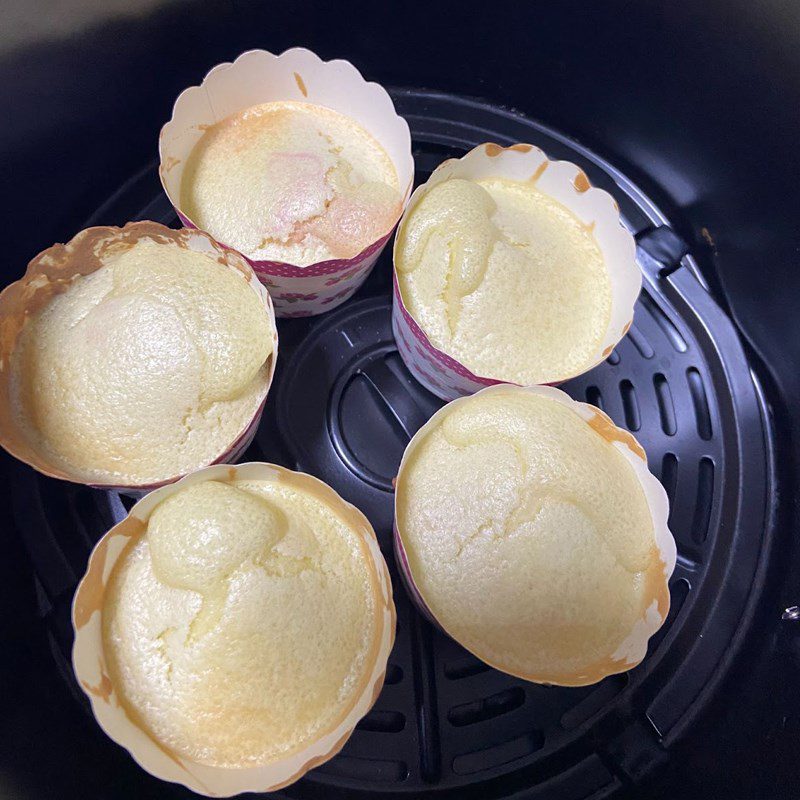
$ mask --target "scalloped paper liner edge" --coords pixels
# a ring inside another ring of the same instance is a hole
[[[170,121],[163,126],[159,139],[160,164],[159,173],[164,191],[186,227],[198,227],[180,208],[180,189],[183,171],[192,149],[208,126],[255,104],[279,100],[293,100],[313,103],[333,109],[357,121],[377,139],[391,159],[397,172],[402,200],[399,218],[410,197],[414,174],[410,134],[407,123],[396,112],[392,101],[385,89],[377,83],[367,82],[353,65],[340,59],[325,62],[305,48],[291,48],[278,55],[262,50],[245,51],[233,61],[219,64],[210,70],[200,85],[187,88],[176,99]],[[334,308],[346,301],[364,282],[396,226],[397,220],[387,232],[352,258],[323,261],[305,267],[274,261],[247,259],[260,279],[270,290],[278,317],[298,317],[315,315]]]
[[[269,357],[269,369],[259,406],[244,428],[237,433],[231,445],[210,463],[224,463],[241,455],[255,435],[275,373],[278,351],[278,336],[272,299],[245,259],[238,253],[217,243],[211,236],[195,229],[172,229],[151,221],[136,221],[122,226],[95,226],[79,232],[67,243],[54,245],[40,253],[30,261],[24,275],[0,292],[0,437],[0,445],[16,458],[49,477],[85,484],[100,489],[115,490],[136,497],[182,478],[182,474],[150,484],[123,484],[85,481],[51,464],[37,454],[22,434],[18,434],[10,404],[11,354],[26,317],[40,308],[56,293],[64,290],[77,277],[94,272],[104,266],[95,251],[100,244],[117,239],[135,241],[141,238],[168,241],[209,255],[245,277],[267,312],[273,340],[273,350]]]
[[[486,143],[475,148],[460,159],[449,159],[438,166],[427,182],[414,191],[398,227],[393,256],[395,265],[404,225],[416,206],[429,190],[442,181],[455,177],[475,180],[488,177],[500,177],[529,182],[568,209],[591,231],[601,251],[611,279],[612,307],[608,328],[593,356],[579,372],[568,374],[548,383],[557,384],[590,370],[606,358],[627,332],[633,320],[634,305],[642,286],[642,275],[636,261],[635,243],[631,234],[622,225],[616,200],[605,191],[591,186],[585,172],[569,161],[550,161],[541,149],[529,144],[515,144],[505,148],[492,143]],[[414,377],[427,389],[442,399],[450,400],[473,393],[491,385],[513,382],[475,375],[469,368],[434,345],[405,306],[395,266],[393,272],[393,295],[392,326],[401,356]]]
[[[134,505],[126,518],[109,530],[98,542],[90,556],[86,572],[77,589],[72,605],[72,622],[75,633],[72,661],[78,682],[89,699],[97,722],[109,737],[125,748],[143,769],[160,779],[181,784],[198,793],[213,797],[227,797],[244,792],[270,792],[293,783],[311,769],[337,754],[360,720],[370,709],[378,697],[384,681],[389,655],[394,642],[396,616],[389,573],[372,526],[359,510],[342,499],[332,488],[312,476],[271,464],[252,462],[234,466],[217,465],[198,470],[177,482],[153,491]],[[206,480],[263,480],[288,481],[307,488],[332,505],[362,535],[375,571],[377,609],[381,622],[380,636],[376,638],[373,665],[360,694],[338,724],[301,750],[269,764],[236,769],[212,767],[181,758],[157,742],[131,719],[119,703],[105,663],[102,636],[102,611],[106,587],[114,566],[131,538],[142,534],[155,507],[169,496],[191,484]]]
[[[675,568],[677,550],[675,541],[668,527],[669,503],[665,490],[658,480],[648,469],[645,451],[631,433],[616,426],[606,414],[594,406],[574,400],[561,390],[550,386],[519,387],[511,383],[481,389],[480,394],[521,391],[548,397],[571,409],[583,419],[601,436],[619,451],[632,468],[641,486],[651,513],[655,545],[658,551],[663,571],[663,584],[659,584],[660,596],[655,596],[629,635],[607,659],[601,661],[581,674],[543,678],[537,675],[514,672],[497,663],[489,662],[460,642],[461,646],[468,650],[476,657],[494,668],[528,681],[565,686],[581,686],[593,684],[610,675],[630,670],[641,662],[646,654],[649,640],[663,624],[669,611],[670,601],[668,582]],[[397,491],[403,479],[403,471],[411,455],[429,430],[452,410],[452,404],[467,402],[470,397],[462,397],[442,407],[417,432],[407,446],[400,463],[396,480],[394,526],[393,540],[398,571],[413,603],[425,617],[449,636],[457,641],[438,620],[421,593],[413,577],[400,528],[397,523]]]

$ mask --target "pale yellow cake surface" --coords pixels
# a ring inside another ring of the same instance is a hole
[[[592,234],[569,210],[535,188],[534,184],[498,178],[471,181],[453,177],[432,187],[411,211],[399,235],[395,258],[402,297],[409,312],[437,348],[453,357],[477,375],[526,385],[556,381],[587,369],[608,328],[611,310],[611,284],[602,254]]]
[[[56,295],[22,330],[14,356],[13,405],[16,416],[31,442],[51,462],[79,480],[140,485],[168,479],[209,463],[221,455],[247,425],[263,400],[268,380],[268,361],[273,349],[273,329],[266,309],[243,275],[209,256],[145,237],[131,246],[106,255],[101,269],[73,281],[67,291]]]
[[[329,259],[352,258],[388,232],[399,216],[401,199],[395,167],[379,143],[358,123],[330,109],[307,103],[283,101],[257,105],[223,120],[206,131],[190,155],[181,183],[181,207],[191,220],[219,240],[254,259],[280,261],[302,266]]]
[[[415,582],[435,617],[452,636],[485,661],[507,671],[539,681],[569,684],[591,682],[613,670],[607,664],[654,601],[653,575],[664,578],[651,515],[639,478],[619,451],[568,406],[513,386],[460,400],[431,427],[406,459],[397,486],[397,523]]]
[[[374,569],[363,536],[321,498],[283,481],[205,481],[183,489],[156,507],[145,532],[117,563],[108,588],[103,615],[105,649],[113,684],[132,715],[164,746],[191,761],[223,767],[264,765],[305,747],[336,726],[360,696],[373,665],[375,640],[378,635]]]

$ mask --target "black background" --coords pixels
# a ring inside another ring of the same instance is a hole
[[[134,0],[123,15],[73,3],[30,3],[9,18],[59,14],[58,35],[22,36],[7,27],[0,57],[0,154],[3,178],[2,283],[20,276],[28,259],[53,242],[67,240],[105,197],[156,156],[157,135],[179,90],[198,82],[210,66],[255,46],[278,52],[292,45],[306,45],[324,58],[347,57],[368,77],[390,85],[434,88],[478,97],[516,108],[577,138],[619,166],[661,204],[700,257],[706,276],[741,328],[768,389],[782,450],[779,546],[773,558],[770,584],[746,652],[718,697],[664,769],[635,795],[656,798],[792,798],[800,796],[800,669],[791,624],[778,622],[782,608],[800,602],[796,533],[799,529],[792,428],[800,432],[800,136],[800,3],[699,1],[450,3],[173,2],[139,10]],[[33,626],[33,584],[21,545],[4,530],[0,558],[0,796],[13,798],[140,797],[126,759],[78,710],[54,671],[43,635]]]

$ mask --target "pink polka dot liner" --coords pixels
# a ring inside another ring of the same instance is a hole
[[[477,179],[495,177],[534,182],[537,189],[548,195],[570,210],[585,225],[590,228],[602,254],[611,280],[612,305],[609,325],[592,358],[581,372],[587,371],[603,361],[623,337],[632,323],[635,303],[641,289],[642,277],[635,256],[635,245],[632,235],[622,224],[617,203],[607,192],[591,186],[587,177],[579,167],[567,161],[549,161],[540,148],[527,144],[516,144],[506,148],[487,142],[475,148],[460,159],[450,159],[438,166],[427,182],[414,191],[398,229],[400,233],[412,210],[432,187],[450,178]],[[392,326],[399,352],[408,369],[423,386],[442,399],[449,401],[505,381],[489,376],[477,376],[453,357],[435,347],[403,303],[395,268],[393,299]],[[576,373],[563,375],[554,384],[576,377]]]
[[[171,120],[162,127],[159,141],[161,182],[181,221],[188,227],[199,227],[180,209],[180,189],[184,169],[191,152],[209,126],[257,104],[286,100],[312,103],[332,109],[356,121],[379,142],[395,166],[402,198],[401,213],[410,198],[414,169],[408,125],[397,113],[387,91],[376,83],[366,81],[352,64],[343,60],[323,61],[308,49],[292,48],[278,55],[262,50],[248,50],[231,63],[220,64],[211,69],[200,85],[187,88],[176,99]],[[323,261],[303,267],[283,262],[247,259],[260,280],[270,290],[277,317],[311,316],[332,309],[349,299],[366,279],[394,229],[396,220],[385,234],[352,258]]]

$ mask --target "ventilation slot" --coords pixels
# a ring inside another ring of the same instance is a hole
[[[668,497],[670,508],[669,520],[668,524],[672,528],[674,506],[674,502],[676,494],[678,473],[678,461],[675,454],[668,452],[663,456],[661,468],[661,482],[665,490]]]
[[[525,701],[525,691],[519,687],[515,687],[473,702],[454,707],[448,713],[448,719],[453,726],[460,727],[473,724],[498,717],[522,706]]]
[[[712,436],[712,428],[710,415],[705,388],[702,377],[697,369],[692,367],[687,370],[687,378],[695,412],[698,435],[704,440],[710,440]]]
[[[528,734],[499,745],[457,756],[453,760],[452,768],[455,773],[461,775],[467,775],[495,768],[526,757],[534,753],[544,745],[544,737],[541,731],[533,731]]]
[[[360,758],[339,754],[333,759],[317,768],[316,772],[363,781],[370,781],[391,783],[404,781],[408,776],[408,766],[404,761]]]
[[[562,715],[561,726],[566,730],[572,730],[588,720],[600,711],[619,694],[628,685],[629,679],[627,672],[616,675],[612,675],[603,680],[591,693],[576,705]]]
[[[620,362],[620,356],[615,348],[609,355],[606,359],[606,363],[612,366],[617,366]]]
[[[707,537],[712,505],[714,474],[714,465],[710,458],[704,457],[699,461],[698,470],[697,497],[692,525],[692,539],[698,544],[704,543]]]
[[[587,402],[595,406],[601,410],[604,410],[603,402],[601,393],[598,387],[594,386],[588,386],[586,389],[586,396]]]
[[[445,675],[448,679],[457,680],[474,676],[490,670],[491,668],[486,664],[471,656],[469,656],[446,664],[444,668]]]
[[[85,552],[79,566],[73,567],[63,549],[60,535],[56,535],[47,516],[47,508],[34,481],[42,485],[48,481],[56,485],[59,483],[26,470],[13,474],[9,494],[14,512],[19,522],[20,533],[25,537],[25,544],[33,562],[37,567],[37,584],[41,584],[49,599],[54,599],[61,595],[71,594],[78,579],[85,566]]]
[[[387,711],[373,710],[360,720],[356,727],[359,730],[372,732],[391,733],[401,732],[405,726],[405,717],[402,713],[395,711]]]
[[[620,382],[620,391],[623,405],[626,427],[632,431],[638,431],[641,426],[641,419],[636,392],[632,383],[627,379]]]
[[[653,378],[655,391],[662,429],[665,434],[672,437],[676,432],[677,428],[674,404],[670,387],[665,376],[660,373],[656,373]]]
[[[641,331],[636,326],[632,326],[628,332],[627,336],[641,356],[646,359],[652,359],[655,353],[649,342]]]
[[[403,671],[401,667],[395,664],[390,663],[387,668],[384,681],[384,685],[393,685],[399,683],[403,677]]]

